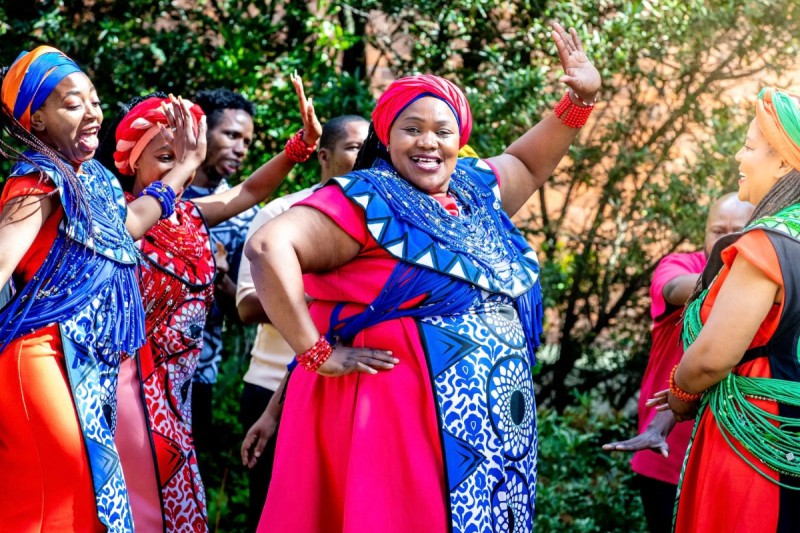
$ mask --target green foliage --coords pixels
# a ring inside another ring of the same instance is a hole
[[[785,40],[787,23],[800,8],[795,2],[747,3],[666,0],[659,2],[612,1],[589,3],[560,3],[550,12],[554,18],[592,21],[592,25],[577,28],[587,48],[596,59],[605,79],[596,124],[583,132],[568,161],[556,174],[539,197],[540,204],[527,222],[534,235],[542,240],[543,282],[558,318],[549,326],[559,331],[556,356],[543,366],[541,400],[562,407],[570,402],[570,387],[586,391],[603,385],[613,405],[623,405],[637,388],[640,377],[632,368],[643,366],[649,344],[646,287],[659,258],[673,250],[700,247],[707,208],[712,198],[733,187],[737,173],[733,155],[742,143],[753,104],[740,105],[733,89],[740,79],[777,72],[794,61],[798,40]],[[580,201],[580,217],[572,209]]]
[[[542,262],[542,282],[550,312],[547,337],[559,340],[542,370],[541,400],[562,408],[571,401],[570,387],[588,390],[603,385],[616,406],[624,404],[639,385],[639,372],[619,372],[621,367],[641,368],[650,342],[645,288],[659,259],[669,252],[700,247],[706,212],[711,199],[734,185],[737,172],[732,157],[742,141],[752,104],[743,107],[733,94],[725,93],[741,80],[778,72],[794,62],[798,48],[798,3],[788,0],[750,2],[661,0],[657,2],[620,0],[570,2],[461,0],[457,2],[434,1],[410,6],[406,1],[368,1],[363,7],[383,11],[387,21],[385,32],[366,36],[396,75],[427,71],[447,76],[465,88],[477,120],[470,143],[483,156],[495,155],[547,114],[564,89],[557,81],[561,73],[549,29],[551,19],[575,27],[605,79],[594,125],[584,129],[570,155],[540,193],[528,216],[519,220],[537,246]]]
[[[301,126],[296,98],[288,77],[295,69],[303,76],[309,95],[314,97],[316,111],[322,119],[345,113],[368,115],[374,102],[360,71],[341,72],[338,58],[362,38],[343,27],[337,18],[342,7],[322,2],[312,14],[306,1],[270,2],[257,7],[254,3],[227,1],[178,2],[168,0],[150,1],[97,0],[91,3],[62,0],[29,2],[8,11],[0,28],[0,64],[9,65],[21,50],[29,50],[42,43],[57,46],[83,66],[96,86],[107,118],[115,114],[120,104],[135,96],[158,90],[190,97],[203,88],[226,87],[239,91],[258,104],[256,138],[241,176],[245,177],[283,147],[283,143]],[[310,164],[299,168],[281,192],[298,190],[318,181],[318,165]]]
[[[552,409],[541,409],[538,414],[538,440],[539,446],[535,528],[537,532],[579,531],[583,533],[646,532],[643,510],[629,464],[630,455],[602,452],[602,444],[625,438],[635,433],[635,425],[628,417],[616,412],[598,412],[595,404],[588,395],[576,397],[577,402],[560,413]]]
[[[575,26],[605,79],[595,123],[584,131],[564,162],[519,221],[540,252],[541,277],[549,310],[548,338],[559,339],[542,369],[541,401],[561,407],[570,402],[569,386],[587,391],[602,385],[615,406],[624,404],[638,385],[639,372],[619,372],[621,367],[641,368],[649,343],[645,288],[659,258],[671,251],[699,246],[709,199],[733,185],[736,165],[731,157],[741,142],[750,111],[725,92],[743,79],[779,71],[796,57],[800,5],[790,0],[741,2],[693,0],[548,2],[541,0],[485,0],[433,1],[411,5],[401,0],[377,0],[310,3],[298,0],[259,3],[212,0],[204,2],[96,0],[92,2],[42,0],[6,11],[0,30],[0,62],[9,63],[21,49],[45,42],[55,44],[86,66],[110,114],[133,95],[159,89],[190,95],[200,88],[224,85],[238,89],[258,103],[257,134],[243,177],[279,149],[300,123],[287,73],[299,69],[322,117],[351,112],[367,116],[373,103],[371,85],[382,85],[386,74],[365,62],[365,46],[372,45],[393,76],[425,71],[447,76],[464,86],[477,119],[470,143],[483,157],[496,154],[548,113],[563,89],[558,80],[560,69],[548,25],[551,19]],[[317,169],[314,163],[303,166],[279,193],[294,191],[316,181]]]
[[[799,46],[800,5],[794,0],[735,2],[728,0],[584,0],[568,2],[537,0],[434,0],[412,3],[402,0],[244,2],[236,0],[38,0],[0,6],[0,64],[8,65],[20,51],[43,43],[58,46],[84,66],[98,89],[108,118],[130,97],[159,89],[191,97],[198,89],[225,86],[239,90],[257,103],[256,136],[243,177],[275,153],[301,123],[287,73],[299,70],[322,118],[349,112],[368,116],[374,101],[371,87],[381,87],[389,77],[428,71],[451,78],[465,88],[476,118],[470,144],[484,157],[496,155],[549,112],[564,91],[548,25],[552,19],[575,27],[604,78],[600,104],[564,163],[518,220],[539,253],[551,344],[541,355],[539,401],[559,410],[576,403],[572,391],[592,391],[616,407],[623,405],[637,389],[649,346],[646,288],[659,257],[676,250],[699,247],[709,199],[734,186],[737,166],[733,159],[752,111],[752,97],[742,102],[732,89],[743,81],[779,72],[795,62]],[[558,418],[554,410],[543,410],[540,427],[541,467],[537,528],[544,531],[642,529],[624,458],[601,455],[598,447],[608,433],[627,435],[633,430],[618,418],[593,415],[583,399]],[[241,431],[236,418],[241,369],[230,359],[217,392],[216,416],[223,453],[203,460],[213,471],[206,480],[212,528],[219,518],[220,530],[235,531],[242,525],[245,485],[236,457]],[[281,193],[303,188],[317,179],[317,167],[308,163],[283,185]],[[366,46],[373,46],[385,71],[366,63]]]
[[[212,449],[199,454],[198,459],[206,492],[209,523],[212,531],[231,533],[245,530],[249,490],[245,467],[241,465],[240,450],[242,441],[247,428],[242,428],[239,418],[241,393],[243,386],[242,379],[249,361],[249,353],[255,333],[255,327],[227,324],[224,333],[224,359],[220,369],[219,380],[214,387],[212,429],[216,437]]]

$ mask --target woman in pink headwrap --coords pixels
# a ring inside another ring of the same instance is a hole
[[[800,262],[800,95],[766,88],[759,93],[755,119],[751,122],[743,148],[735,155],[740,169],[739,199],[757,206],[744,231],[718,240],[701,277],[702,284],[685,309],[683,326],[684,356],[672,372],[669,387],[647,403],[661,410],[671,409],[677,420],[691,419],[699,408],[678,491],[674,529],[679,532],[713,532],[784,533],[800,531],[800,360],[797,347],[800,342],[800,279],[797,267]]]
[[[187,172],[202,162],[205,155],[205,121],[194,129],[183,128],[187,114],[178,108],[168,126],[175,127],[175,144],[180,146],[181,157],[158,185],[127,204],[119,184],[110,172],[93,159],[103,116],[93,83],[72,60],[54,48],[42,46],[21,55],[0,77],[2,81],[0,120],[4,131],[29,149],[19,155],[3,143],[1,153],[16,160],[0,198],[0,287],[11,280],[16,291],[11,301],[0,310],[0,452],[0,531],[86,532],[91,531],[131,532],[133,527],[125,482],[113,438],[116,416],[116,386],[120,360],[135,353],[144,343],[144,314],[137,283],[138,254],[133,241],[174,208],[174,190],[183,184]]]
[[[531,370],[541,330],[541,301],[536,256],[509,219],[549,177],[584,123],[600,85],[600,76],[582,49],[576,33],[555,25],[553,34],[569,88],[553,114],[543,120],[500,155],[489,159],[457,159],[458,150],[467,143],[472,123],[468,102],[456,85],[436,76],[414,76],[394,81],[380,99],[373,114],[373,130],[352,173],[338,178],[254,234],[246,251],[260,298],[272,321],[298,355],[287,385],[271,485],[258,531],[304,533],[519,532],[532,531],[536,480],[536,425]],[[270,430],[255,429],[243,446],[243,459],[249,463],[259,451],[251,444]],[[272,425],[276,403],[261,416],[265,427]],[[314,300],[307,307],[305,292]]]
[[[303,125],[302,133],[290,141],[288,148],[271,159],[240,184],[221,193],[191,200],[180,200],[182,191],[195,173],[190,173],[179,191],[174,215],[160,221],[135,243],[145,260],[139,280],[146,315],[145,326],[147,342],[136,359],[123,362],[120,372],[118,432],[115,439],[126,477],[135,523],[142,531],[203,532],[209,530],[205,494],[197,463],[192,437],[190,385],[203,346],[202,335],[213,292],[215,261],[208,229],[241,213],[267,198],[302,158],[296,157],[299,150],[306,158],[313,151],[321,134],[321,128],[310,102],[306,99],[300,77],[291,76],[298,97]],[[134,178],[126,196],[129,201],[171,170],[179,158],[164,127],[169,121],[168,99],[152,96],[140,101],[125,114],[116,128],[115,166],[122,174]],[[183,102],[197,123],[203,115],[199,106]]]

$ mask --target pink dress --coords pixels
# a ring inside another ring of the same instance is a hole
[[[271,483],[258,531],[305,533],[367,533],[531,531],[535,492],[536,448],[535,414],[529,352],[512,299],[460,282],[474,299],[467,311],[430,317],[423,314],[382,319],[357,330],[351,346],[390,350],[401,362],[390,371],[372,375],[357,372],[343,377],[327,378],[297,367],[288,382]],[[332,271],[304,275],[305,291],[314,299],[309,311],[319,331],[325,334],[336,312],[341,319],[359,314],[390,289],[398,259],[389,252],[396,247],[380,244],[370,211],[361,208],[358,194],[346,189],[347,178],[336,178],[342,187],[326,186],[301,203],[324,213],[363,247],[355,259]],[[500,212],[491,184],[497,185],[493,173],[488,172],[488,205]],[[400,309],[428,309],[413,296],[400,305]],[[412,237],[400,230],[395,236],[413,248]],[[480,213],[464,203],[468,213]],[[438,216],[449,217],[440,207]],[[432,258],[435,264],[443,255]]]
[[[371,375],[355,373],[339,378],[325,378],[298,368],[291,377],[277,447],[273,477],[258,532],[332,532],[381,531],[386,533],[415,531],[444,532],[446,523],[445,486],[436,412],[423,353],[419,345],[417,329],[412,319],[405,318],[382,323],[366,330],[355,338],[352,346],[391,350],[400,363],[392,371]],[[334,272],[304,276],[306,292],[316,300],[309,309],[320,332],[325,332],[334,302],[349,301],[353,311],[373,301],[383,287],[397,261],[380,248],[366,232],[361,214],[343,198],[338,202],[302,202],[332,213],[351,236],[366,246],[357,259]],[[322,192],[331,196],[338,191],[330,186]],[[292,471],[290,476],[279,475],[281,471]]]

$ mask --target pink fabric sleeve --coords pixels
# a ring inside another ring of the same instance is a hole
[[[664,298],[663,291],[666,285],[675,278],[680,276],[694,274],[699,274],[705,266],[705,259],[702,251],[693,253],[675,253],[667,255],[660,261],[653,274],[652,282],[650,287],[651,305],[651,319],[658,320],[667,311],[668,305]]]
[[[362,209],[346,197],[340,188],[335,185],[329,185],[321,188],[307,198],[295,204],[295,206],[305,206],[314,208],[328,216],[351,237],[363,246],[367,244],[369,237],[366,227],[364,213]]]
[[[498,184],[499,187],[500,185],[500,180],[499,175],[497,169],[493,163],[489,160],[487,159],[482,159],[482,161],[488,165],[492,170],[495,176],[495,178]]]

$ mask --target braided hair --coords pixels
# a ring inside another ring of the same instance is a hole
[[[368,134],[363,144],[358,153],[353,169],[354,171],[367,169],[372,167],[377,160],[381,159],[390,163],[390,157],[386,147],[380,140],[377,135],[374,128],[374,124],[370,123]]]
[[[757,219],[773,215],[782,210],[794,204],[800,203],[800,170],[793,169],[771,187],[765,196],[756,207],[748,225]]]

